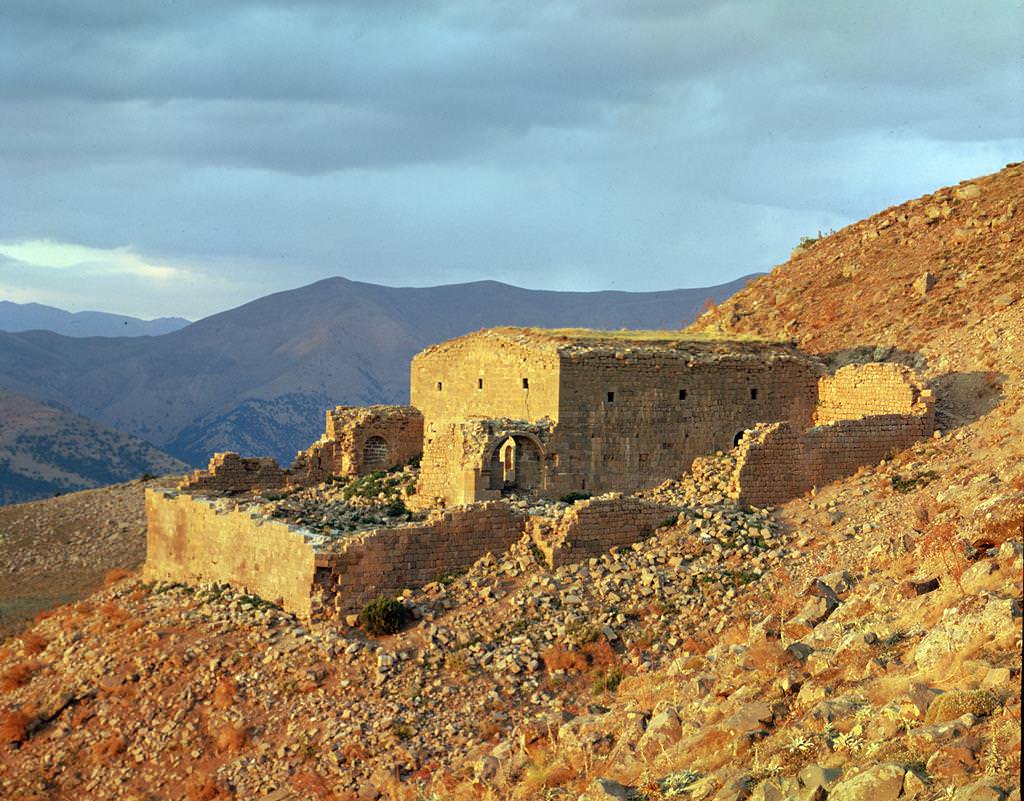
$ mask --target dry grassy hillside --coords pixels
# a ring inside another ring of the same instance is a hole
[[[791,337],[837,361],[891,358],[918,364],[933,383],[943,413],[940,433],[900,454],[775,509],[739,509],[722,491],[730,454],[699,460],[691,473],[654,491],[687,499],[682,515],[649,540],[576,565],[547,569],[526,542],[406,596],[414,621],[393,637],[370,637],[356,628],[301,623],[260,601],[223,587],[193,588],[128,579],[39,620],[0,647],[0,797],[19,799],[273,799],[277,801],[478,801],[665,801],[1020,801],[1021,599],[1024,576],[1024,461],[1021,169],[1014,167],[883,213],[817,242],[698,322],[699,328]],[[928,270],[936,282],[923,294],[912,286]]]
[[[0,389],[0,504],[16,503],[138,478],[143,474],[159,475],[184,472],[186,465],[144,441],[61,409]]]

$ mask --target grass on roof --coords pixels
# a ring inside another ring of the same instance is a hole
[[[658,330],[625,329],[613,330],[603,330],[579,328],[563,328],[549,329],[532,327],[520,330],[543,337],[583,341],[618,341],[633,342],[637,341],[666,342],[688,341],[705,342],[780,342],[746,333],[729,333],[713,330],[696,332],[678,329]]]

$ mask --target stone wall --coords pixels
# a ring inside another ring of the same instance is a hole
[[[411,406],[378,405],[366,407],[352,407],[340,406],[327,411],[325,433],[320,440],[298,455],[290,470],[293,482],[301,484],[317,483],[331,476],[355,476],[386,469],[406,463],[421,454],[423,446],[423,415]]]
[[[294,525],[219,506],[218,501],[171,492],[147,490],[147,557],[143,573],[148,579],[185,582],[224,582],[274,602],[300,617],[358,611],[366,602],[378,596],[425,584],[447,571],[467,568],[487,552],[501,554],[523,535],[526,517],[500,501],[437,513],[424,523],[365,532],[340,541],[336,551],[318,553],[313,545],[320,538]]]
[[[599,556],[614,547],[629,545],[651,536],[658,527],[675,522],[678,510],[672,507],[641,500],[635,497],[615,494],[577,502],[556,525],[547,520],[535,518],[531,520],[531,537],[544,554],[552,568]]]
[[[146,491],[147,528],[147,555],[143,573],[148,579],[186,582],[225,582],[282,605],[286,610],[307,618],[311,612],[311,589],[314,573],[314,550],[303,530],[282,522],[256,518],[245,512],[219,509],[216,501],[150,489]]]
[[[500,498],[505,487],[504,472],[500,449],[509,438],[513,439],[521,461],[531,463],[530,477],[520,468],[518,485],[521,491],[542,492],[545,487],[549,462],[547,445],[552,424],[545,420],[533,423],[502,418],[435,422],[424,443],[420,478],[416,495],[410,499],[410,505],[417,509],[461,505]]]
[[[354,612],[378,596],[395,594],[406,588],[420,587],[449,571],[467,568],[488,552],[500,555],[522,536],[526,517],[516,512],[507,503],[491,502],[437,513],[424,523],[387,529],[377,529],[347,538],[340,543],[338,551],[318,554],[316,564],[316,607],[325,614]]]
[[[196,470],[179,484],[179,489],[184,491],[205,492],[224,492],[279,488],[283,487],[289,482],[289,473],[283,470],[273,458],[266,457],[254,458],[244,458],[233,452],[215,453],[205,471]]]
[[[411,363],[410,384],[410,403],[423,413],[426,423],[426,437],[432,437],[432,424],[468,418],[506,418],[535,421],[545,418],[556,419],[558,408],[558,354],[527,343],[518,343],[494,332],[483,331],[430,347],[415,356]]]
[[[759,342],[647,341],[590,342],[552,333],[498,329],[480,332],[429,348],[412,360],[412,402],[425,413],[425,436],[420,489],[421,503],[466,504],[500,495],[492,440],[481,450],[477,429],[484,425],[506,427],[509,420],[546,427],[542,447],[532,448],[524,438],[521,451],[524,467],[529,459],[540,459],[529,483],[512,489],[554,499],[575,492],[632,492],[685,473],[696,456],[733,447],[739,434],[758,423],[785,419],[803,428],[810,425],[818,394],[820,363],[786,345]]]
[[[758,426],[744,437],[739,448],[737,466],[729,493],[744,503],[757,506],[775,505],[853,473],[862,466],[874,464],[930,435],[934,427],[934,408],[932,395],[909,369],[891,363],[847,366],[821,381],[822,405],[814,417],[822,423],[803,431],[786,421]]]
[[[811,424],[821,369],[814,360],[765,348],[764,352],[707,354],[639,350],[630,354],[598,351],[567,355],[563,360],[558,425],[551,438],[552,463],[547,494],[556,498],[572,491],[604,492],[613,491],[629,492],[650,487],[687,471],[695,457],[732,448],[741,433],[759,423],[786,420],[802,428]]]
[[[889,363],[870,363],[861,365],[848,365],[838,370],[833,376],[822,376],[818,388],[818,401],[814,416],[815,425],[821,425],[835,421],[884,414],[918,415],[927,413],[926,406],[931,405],[931,392],[920,383],[914,372],[905,366]]]

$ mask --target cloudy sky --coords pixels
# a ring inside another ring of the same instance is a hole
[[[645,290],[714,284],[782,262],[801,236],[846,225],[885,207],[1024,158],[1024,5],[1018,0],[821,1],[580,0],[576,2],[341,0],[4,0],[0,6],[0,298],[147,316],[200,316],[330,275],[394,285],[427,285],[492,278],[534,288]]]

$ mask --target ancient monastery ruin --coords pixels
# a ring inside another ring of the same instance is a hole
[[[729,492],[740,504],[775,505],[876,462],[930,434],[934,424],[933,396],[909,368],[885,363],[850,365],[828,375],[821,362],[786,343],[692,338],[680,332],[610,332],[500,328],[477,332],[426,349],[412,360],[410,406],[338,407],[327,412],[326,433],[284,470],[273,459],[251,459],[228,453],[214,456],[207,471],[197,471],[175,492],[148,491],[148,576],[165,580],[232,582],[304,616],[350,613],[375,596],[423,584],[448,570],[464,568],[488,552],[499,553],[528,535],[553,564],[589,557],[645,538],[679,512],[631,494],[681,476],[698,456],[737,447],[737,464]],[[423,521],[366,531],[329,541],[300,527],[233,508],[223,502],[224,494],[310,485],[332,478],[361,475],[402,465],[420,457],[419,482],[407,505],[430,514]],[[529,514],[503,500],[506,496],[579,500],[554,519]]]

